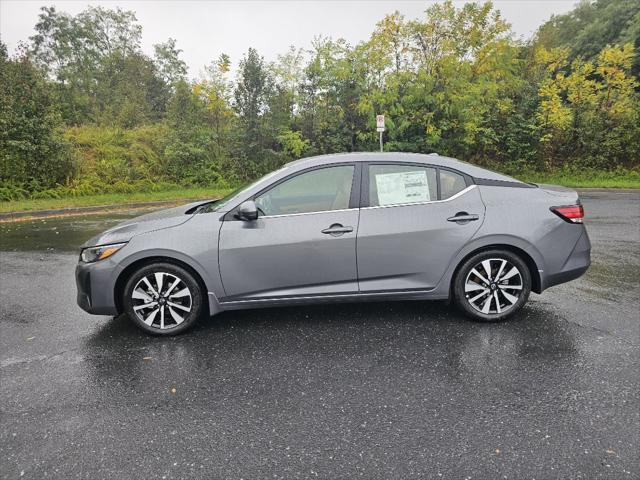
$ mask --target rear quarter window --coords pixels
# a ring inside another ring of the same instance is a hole
[[[446,170],[440,169],[440,176],[441,199],[444,200],[449,198],[458,193],[466,188],[466,183],[465,178],[461,175],[457,173]]]

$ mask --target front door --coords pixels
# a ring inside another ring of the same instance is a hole
[[[256,221],[225,220],[221,228],[219,244],[219,257],[220,273],[226,296],[225,301],[294,297],[357,292],[356,243],[359,210],[352,199],[352,190],[356,179],[354,164],[342,164],[305,171],[291,176],[255,196],[260,215]]]

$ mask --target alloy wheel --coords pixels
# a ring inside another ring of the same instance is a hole
[[[166,272],[153,272],[141,278],[136,284],[132,291],[131,296],[134,311],[137,317],[148,326],[162,330],[174,328],[183,323],[191,313],[192,305],[192,297],[191,292],[185,282],[174,274]]]
[[[474,310],[486,315],[501,314],[511,309],[518,301],[523,289],[523,281],[521,272],[517,267],[507,260],[502,258],[489,258],[481,261],[470,270],[465,280],[464,287],[465,297]]]

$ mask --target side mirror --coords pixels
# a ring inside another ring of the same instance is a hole
[[[255,221],[258,217],[258,210],[256,205],[253,200],[249,200],[244,202],[239,206],[238,211],[236,215],[237,218],[244,221]]]

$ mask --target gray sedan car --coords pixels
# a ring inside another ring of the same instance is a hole
[[[355,153],[320,156],[295,161],[221,200],[199,202],[138,217],[94,237],[83,245],[76,273],[79,305],[89,313],[104,315],[126,314],[145,332],[164,335],[176,334],[189,328],[201,317],[227,310],[321,302],[374,300],[452,300],[469,316],[482,321],[502,320],[520,310],[532,291],[540,294],[548,287],[580,277],[590,265],[590,242],[583,222],[583,210],[576,192],[562,187],[529,184],[457,160],[433,154],[379,153]]]

